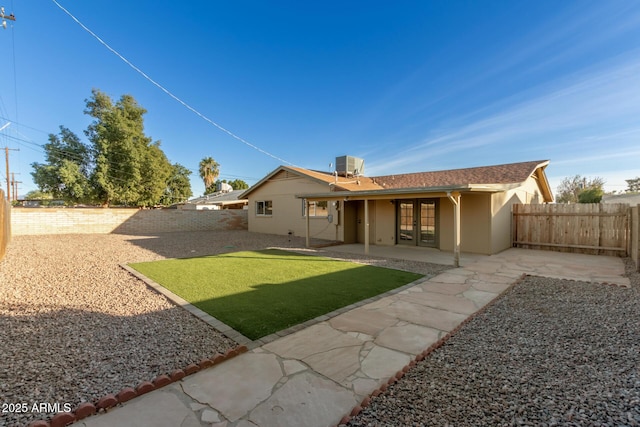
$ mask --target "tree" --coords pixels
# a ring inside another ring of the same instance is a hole
[[[131,95],[123,95],[115,105],[110,97],[94,88],[91,96],[86,102],[85,113],[94,119],[85,132],[90,144],[85,144],[72,132],[61,126],[59,136],[49,135],[49,143],[45,145],[46,164],[33,163],[33,177],[40,190],[71,203],[85,202],[99,203],[106,207],[113,203],[137,206],[152,206],[158,204],[165,195],[174,170],[160,147],[160,143],[145,135],[143,118],[146,110],[138,104]]]
[[[48,200],[53,199],[53,197],[50,193],[44,192],[40,190],[32,190],[27,193],[24,197],[25,200]]]
[[[60,198],[69,203],[76,203],[90,200],[92,192],[89,181],[89,176],[91,168],[91,158],[89,149],[75,134],[61,125],[59,135],[50,134],[48,143],[44,145],[46,164],[32,163],[34,170],[31,175],[41,191],[50,194],[55,198]]]
[[[205,157],[199,164],[199,176],[203,179],[205,187],[205,195],[215,192],[215,182],[219,174],[219,164],[211,157]]]
[[[601,188],[594,187],[588,188],[581,191],[578,195],[578,203],[600,203],[601,199],[604,194],[604,192]]]
[[[85,133],[92,145],[95,158],[95,168],[91,180],[97,199],[104,207],[114,203],[127,205],[150,206],[158,203],[163,194],[172,166],[160,148],[160,142],[153,143],[150,137],[145,135],[143,118],[146,111],[131,95],[124,95],[114,104],[109,96],[94,88],[90,99],[86,100],[85,114],[94,118]]]
[[[624,181],[626,181],[628,185],[627,192],[640,192],[640,177],[636,177],[635,179],[629,179]]]
[[[152,206],[160,203],[161,198],[163,197],[167,188],[168,181],[173,172],[173,167],[160,147],[160,141],[149,145],[147,150],[142,155],[143,159],[141,173],[141,179],[139,185],[139,192],[140,196],[137,202],[138,205],[147,206]]]
[[[172,172],[167,181],[167,184],[163,195],[160,200],[160,204],[167,206],[172,204],[185,202],[187,200],[193,195],[189,177],[191,175],[191,171],[182,165],[176,163],[172,165]]]
[[[557,194],[556,201],[559,203],[579,203],[579,194],[584,190],[595,188],[603,191],[603,187],[605,182],[603,178],[597,177],[589,180],[579,175],[574,175],[576,176],[564,178],[561,183],[557,188]]]
[[[249,187],[249,185],[244,181],[240,179],[236,179],[228,182],[232,187],[234,190],[239,190],[248,189]]]

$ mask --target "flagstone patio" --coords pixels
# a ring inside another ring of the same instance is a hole
[[[79,425],[90,427],[111,425],[128,426],[152,426],[164,425],[236,427],[287,425],[315,427],[335,425],[356,406],[428,348],[440,340],[469,317],[488,304],[524,274],[529,274],[629,286],[629,280],[624,277],[624,266],[620,258],[511,249],[500,254],[481,258],[427,280],[421,279],[405,290],[346,312],[260,346],[231,360],[204,370],[163,388],[133,400],[107,413],[82,420]]]

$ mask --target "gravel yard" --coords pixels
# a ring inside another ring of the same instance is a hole
[[[263,249],[267,247],[303,248],[305,239],[249,233],[245,231],[170,233],[155,236],[85,235],[14,236],[0,267],[0,402],[8,411],[0,414],[0,426],[27,425],[31,420],[48,418],[52,413],[32,411],[34,404],[70,405],[73,410],[80,402],[91,401],[171,371],[236,346],[234,342],[151,290],[120,267],[122,263],[202,255],[241,250]],[[334,253],[328,248],[321,254],[432,275],[451,267],[423,263],[380,259]],[[27,413],[16,413],[14,404],[27,404]]]
[[[640,274],[632,271],[631,262],[627,259],[627,273],[632,283],[631,290],[612,286],[530,276],[509,290],[485,311],[473,319],[443,345],[408,372],[402,379],[372,400],[370,405],[350,421],[350,426],[640,426]]]

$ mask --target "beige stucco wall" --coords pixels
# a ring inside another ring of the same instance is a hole
[[[375,203],[375,212],[376,222],[374,228],[374,235],[371,241],[371,243],[378,245],[395,245],[396,241],[396,222],[395,215],[396,208],[395,204],[388,200],[377,200]]]
[[[491,231],[492,245],[491,249],[492,253],[497,253],[507,249],[512,246],[512,204],[538,204],[543,202],[543,198],[536,180],[530,177],[522,186],[515,189],[504,192],[493,194],[491,202],[492,203],[491,210],[493,217],[491,227]]]
[[[295,236],[306,237],[306,219],[303,215],[303,200],[295,197],[295,194],[321,192],[327,192],[329,189],[327,185],[314,182],[307,178],[295,177],[286,177],[282,174],[274,176],[274,179],[267,181],[253,191],[249,196],[248,212],[249,222],[249,231],[253,232],[284,235],[291,231]],[[342,210],[337,211],[334,204],[329,202],[329,213],[333,215],[333,222],[329,223],[327,217],[311,217],[309,221],[311,238],[342,241],[344,237]],[[273,210],[272,216],[262,216],[256,215],[256,201],[272,200]]]
[[[460,199],[461,219],[461,251],[470,253],[491,254],[491,216],[490,212],[491,200],[491,194],[483,193],[472,194],[466,193],[461,195]],[[454,218],[454,210],[452,202],[447,198],[441,198],[439,203],[440,211],[440,249],[446,251],[453,251],[454,245]]]
[[[369,240],[370,244],[383,245],[395,245],[395,205],[389,200],[368,200],[369,216]],[[355,242],[364,243],[365,218],[364,205],[364,201],[349,202],[351,209],[355,211],[355,215],[352,219],[347,215],[344,223],[345,227],[356,227],[356,238]]]

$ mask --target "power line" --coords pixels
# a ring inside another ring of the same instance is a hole
[[[11,121],[12,123],[21,127],[29,129],[46,134],[51,134],[51,132],[45,131],[44,130],[29,126],[18,121],[12,120],[6,117],[0,115],[0,119],[7,121]]]
[[[52,2],[99,42],[105,47],[147,80],[183,106],[201,118],[233,138],[256,150],[261,153],[291,166],[295,166],[294,164],[266,151],[251,143],[223,127],[195,109],[154,80],[139,68],[128,60],[104,41],[97,35],[82,23],[72,14],[55,0],[52,0]]]
[[[45,149],[43,145],[33,142],[7,135],[4,136],[18,141],[22,141],[40,148],[40,150],[26,145],[26,147],[42,153],[47,154],[50,158],[60,160],[69,160],[75,163],[86,161],[81,155],[75,153],[52,147]],[[109,168],[105,176],[112,181],[124,184],[128,184],[129,182],[126,178],[126,176],[132,177],[133,175],[124,171],[118,170],[118,163],[109,161],[107,163]],[[180,201],[184,199],[177,197],[169,197],[165,195],[163,197],[167,198],[171,201]],[[113,175],[114,169],[119,175]],[[12,180],[12,182],[21,183],[21,181],[16,181]],[[87,147],[88,151],[93,151],[88,147]],[[186,168],[191,172],[193,172],[193,170]],[[14,151],[18,149],[10,149]],[[124,155],[124,153],[120,153],[119,154]]]
[[[52,146],[46,147],[42,144],[26,139],[20,138],[5,134],[3,136],[13,140],[18,144],[42,154],[46,154],[49,158],[59,160],[69,160],[75,163],[85,163],[87,159],[80,154]],[[111,180],[125,184],[128,182],[124,176],[131,176],[131,174],[122,171],[118,171],[119,175],[113,175],[113,171],[118,169],[118,163],[108,160],[109,172],[105,175]],[[218,178],[240,178],[256,180],[260,178],[226,174],[221,174]],[[95,149],[83,144],[89,154],[95,154]],[[197,176],[199,172],[185,167],[188,171]],[[114,153],[125,157],[126,153]],[[171,197],[172,200],[180,200],[180,198],[175,197]],[[17,133],[25,138],[29,138],[19,132]],[[93,161],[89,160],[90,164]]]

